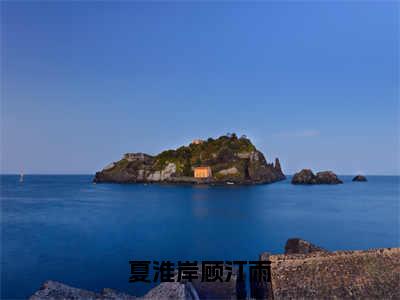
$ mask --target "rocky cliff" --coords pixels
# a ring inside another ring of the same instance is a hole
[[[285,178],[280,165],[279,159],[275,159],[275,164],[267,162],[263,154],[244,136],[239,138],[234,134],[222,136],[216,139],[210,138],[205,141],[197,141],[187,146],[183,146],[175,150],[164,151],[155,156],[142,153],[127,153],[119,161],[109,164],[101,171],[96,173],[94,181],[98,183],[103,182],[129,183],[152,182],[187,183],[228,183],[242,184],[271,183]],[[211,167],[211,176],[207,178],[194,178],[194,169],[201,166]]]

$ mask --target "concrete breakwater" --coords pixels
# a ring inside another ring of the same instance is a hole
[[[162,283],[151,290],[143,297],[138,297],[109,289],[105,289],[99,293],[71,287],[67,285],[53,281],[46,281],[41,288],[29,298],[33,300],[44,299],[198,299],[238,299],[246,296],[259,299],[387,299],[400,299],[400,248],[386,248],[351,251],[339,251],[331,252],[298,238],[288,240],[285,247],[285,254],[273,255],[262,253],[259,259],[271,261],[271,281],[264,286],[250,287],[250,291],[246,295],[235,275],[231,281],[226,283],[197,281],[181,283],[177,282]]]

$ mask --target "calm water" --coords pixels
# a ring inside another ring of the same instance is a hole
[[[91,184],[91,176],[27,176],[23,184],[18,182],[18,176],[2,176],[1,200],[2,255],[1,298],[25,298],[30,295],[48,278],[75,286],[95,290],[110,287],[136,294],[143,294],[149,285],[139,286],[128,283],[130,269],[128,261],[134,259],[165,260],[218,259],[222,260],[235,259],[251,260],[257,258],[259,253],[265,251],[281,253],[287,237],[299,236],[331,250],[399,246],[399,189],[400,177],[388,177],[370,176],[368,183],[352,183],[351,177],[341,176],[346,184],[333,186],[292,186],[289,180],[269,185],[242,187],[206,187],[143,185]]]

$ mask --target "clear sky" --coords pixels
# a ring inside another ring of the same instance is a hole
[[[306,167],[316,171],[330,169],[340,174],[400,174],[399,139],[399,2],[338,1],[334,2],[202,2],[98,2],[84,1],[51,3],[47,2],[2,2],[1,7],[1,134],[1,173],[93,173],[126,152],[144,152],[155,154],[164,149],[175,148],[196,138],[214,137],[230,132],[247,135],[270,161],[278,156],[287,175]]]

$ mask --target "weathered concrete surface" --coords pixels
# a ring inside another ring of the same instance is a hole
[[[200,264],[199,266],[199,278],[191,283],[195,289],[199,298],[202,299],[236,299],[237,289],[239,288],[237,285],[237,272],[234,268],[232,271],[231,280],[227,282],[222,282],[218,281],[214,282],[201,282],[202,272]],[[228,273],[225,269],[222,277],[225,278],[227,277]]]
[[[400,299],[400,248],[388,248],[375,250],[357,251],[315,252],[307,254],[270,255],[272,274],[272,291],[274,300],[281,299]]]

